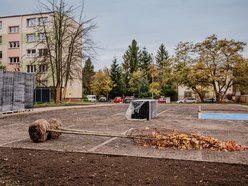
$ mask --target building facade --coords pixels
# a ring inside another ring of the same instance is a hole
[[[38,13],[36,14],[31,14],[10,16],[0,17],[0,62],[5,66],[7,71],[18,71],[30,73],[34,73],[36,77],[36,83],[35,83],[37,87],[50,87],[54,86],[52,79],[52,73],[46,62],[42,61],[47,54],[48,50],[46,46],[42,41],[46,40],[46,36],[41,30],[36,28],[46,27],[45,26],[49,27],[51,17],[51,13]],[[77,78],[70,78],[67,84],[67,89],[66,93],[65,98],[70,99],[78,99],[82,98],[82,85],[81,78],[79,77]],[[80,60],[79,65],[83,64]]]

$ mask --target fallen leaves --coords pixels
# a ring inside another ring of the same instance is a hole
[[[134,137],[134,141],[138,144],[139,144],[145,147],[151,147],[160,149],[171,148],[187,150],[195,149],[199,150],[200,149],[209,149],[213,150],[230,151],[239,151],[247,149],[248,148],[239,144],[234,141],[221,141],[215,138],[209,136],[205,136],[197,134],[191,133],[181,133],[173,131],[146,128],[146,129],[138,131],[144,135],[139,135],[138,139]]]

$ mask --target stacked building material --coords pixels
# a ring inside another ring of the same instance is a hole
[[[33,107],[34,95],[34,76],[35,75],[31,74],[26,73],[25,76],[25,108],[28,109]]]
[[[23,110],[27,108],[32,108],[33,104],[33,97],[34,81],[33,74],[29,74],[20,72],[16,72],[0,71],[0,112],[4,112],[15,111]]]

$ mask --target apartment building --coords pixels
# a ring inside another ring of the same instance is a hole
[[[37,87],[48,87],[53,86],[52,81],[52,73],[47,64],[48,63],[42,62],[48,51],[45,44],[41,42],[46,39],[46,35],[42,32],[39,32],[39,28],[46,26],[49,27],[51,17],[51,13],[38,13],[36,14],[31,14],[8,16],[0,17],[0,61],[7,69],[7,71],[18,71],[30,73],[34,73],[36,77],[36,81],[35,83]],[[80,78],[69,79],[65,98],[72,99],[78,99],[82,97],[82,84]],[[82,64],[81,60],[78,64]]]

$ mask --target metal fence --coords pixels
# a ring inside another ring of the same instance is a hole
[[[0,71],[0,112],[15,111],[32,108],[33,106],[33,100],[34,80],[34,76],[35,75],[26,73],[20,72]]]

